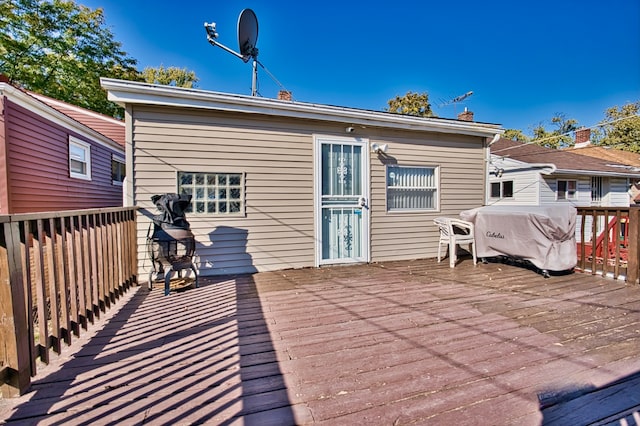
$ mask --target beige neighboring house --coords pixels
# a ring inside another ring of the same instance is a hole
[[[140,273],[147,273],[151,265],[145,249],[150,217],[157,213],[150,197],[159,193],[185,193],[193,196],[187,218],[196,239],[196,265],[201,276],[355,263],[436,257],[439,232],[432,220],[438,216],[458,216],[461,211],[483,205],[489,141],[502,132],[499,125],[452,119],[424,118],[294,101],[286,98],[271,99],[102,78],[102,85],[108,92],[109,99],[125,107],[127,180],[125,191],[128,205],[139,206],[138,236]]]
[[[567,150],[574,153],[608,161],[612,163],[625,165],[629,171],[640,172],[640,154],[608,147],[592,145],[590,139],[590,129],[580,129],[576,131],[576,138],[575,145]],[[629,191],[631,203],[636,204],[640,204],[640,181],[636,180],[631,182]]]

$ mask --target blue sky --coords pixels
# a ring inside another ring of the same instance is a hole
[[[549,122],[554,114],[561,113],[585,126],[591,126],[603,119],[606,108],[640,100],[640,1],[636,0],[538,0],[530,2],[500,1],[410,1],[383,2],[247,0],[243,1],[77,0],[81,5],[104,8],[107,25],[128,54],[138,60],[138,66],[175,66],[195,71],[200,89],[250,95],[252,66],[207,42],[204,22],[216,22],[220,42],[237,51],[237,23],[240,11],[250,7],[256,14],[259,22],[258,59],[283,87],[291,91],[297,101],[383,111],[389,99],[408,91],[428,93],[435,113],[440,117],[453,118],[466,107],[475,113],[475,121],[495,123],[530,134],[533,127],[541,122],[551,129]],[[280,86],[259,66],[258,89],[260,96],[276,97]],[[447,101],[470,91],[475,93],[463,103],[443,105]]]

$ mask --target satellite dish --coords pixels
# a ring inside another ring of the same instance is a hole
[[[236,52],[217,41],[218,35],[216,31],[216,24],[204,22],[204,26],[207,33],[207,40],[211,45],[220,47],[228,52],[241,59],[246,63],[253,57],[252,90],[252,96],[257,96],[257,63],[258,50],[255,46],[257,41],[258,31],[258,24],[256,14],[250,9],[244,9],[241,13],[238,19],[238,40],[240,49],[240,53]]]
[[[238,39],[240,51],[242,58],[245,63],[248,62],[249,58],[254,58],[258,56],[258,51],[255,46],[257,41],[258,33],[258,22],[255,13],[250,9],[244,9],[241,13],[238,20]]]

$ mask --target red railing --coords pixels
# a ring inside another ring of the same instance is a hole
[[[577,207],[578,221],[577,249],[578,259],[577,269],[592,274],[601,274],[615,278],[624,278],[627,282],[636,283],[638,279],[638,225],[640,209],[636,207],[626,208],[591,207]]]

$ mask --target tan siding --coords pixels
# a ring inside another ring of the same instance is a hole
[[[438,233],[432,219],[439,216],[458,216],[460,211],[479,206],[483,203],[484,185],[483,181],[484,167],[482,140],[478,138],[452,135],[434,134],[427,137],[420,135],[395,137],[392,133],[370,141],[389,144],[388,155],[394,159],[382,161],[374,154],[371,158],[371,201],[372,205],[371,232],[371,258],[375,261],[436,257]],[[384,163],[402,166],[434,166],[439,167],[440,190],[438,194],[440,205],[438,210],[426,212],[386,212],[386,168]]]
[[[177,191],[177,172],[246,172],[246,216],[187,216],[197,240],[198,267],[204,275],[313,266],[315,261],[314,210],[314,181],[313,134],[344,136],[344,126],[299,120],[277,120],[255,115],[228,114],[217,112],[133,106],[133,130],[136,204],[142,207],[138,238],[141,247],[145,246],[149,219],[156,212],[150,201],[151,195]],[[371,154],[371,257],[372,261],[434,257],[437,249],[437,231],[431,220],[438,215],[458,215],[460,211],[482,205],[484,164],[481,138],[452,135],[371,129],[366,129],[367,134],[358,134],[372,142],[389,144],[388,158],[384,161]],[[386,213],[385,161],[401,165],[440,166],[440,210],[431,212]],[[149,261],[141,258],[141,267],[148,268]]]
[[[188,218],[197,241],[198,265],[203,275],[301,267],[314,265],[313,194],[313,149],[312,128],[301,126],[297,132],[289,132],[289,124],[267,120],[253,120],[249,122],[232,115],[221,118],[205,113],[184,114],[173,110],[135,108],[134,113],[134,143],[137,205],[146,207],[151,215],[156,213],[149,200],[152,194],[177,191],[177,172],[246,172],[245,188],[246,216],[202,216],[191,214]],[[140,224],[139,243],[146,244],[147,225]]]

